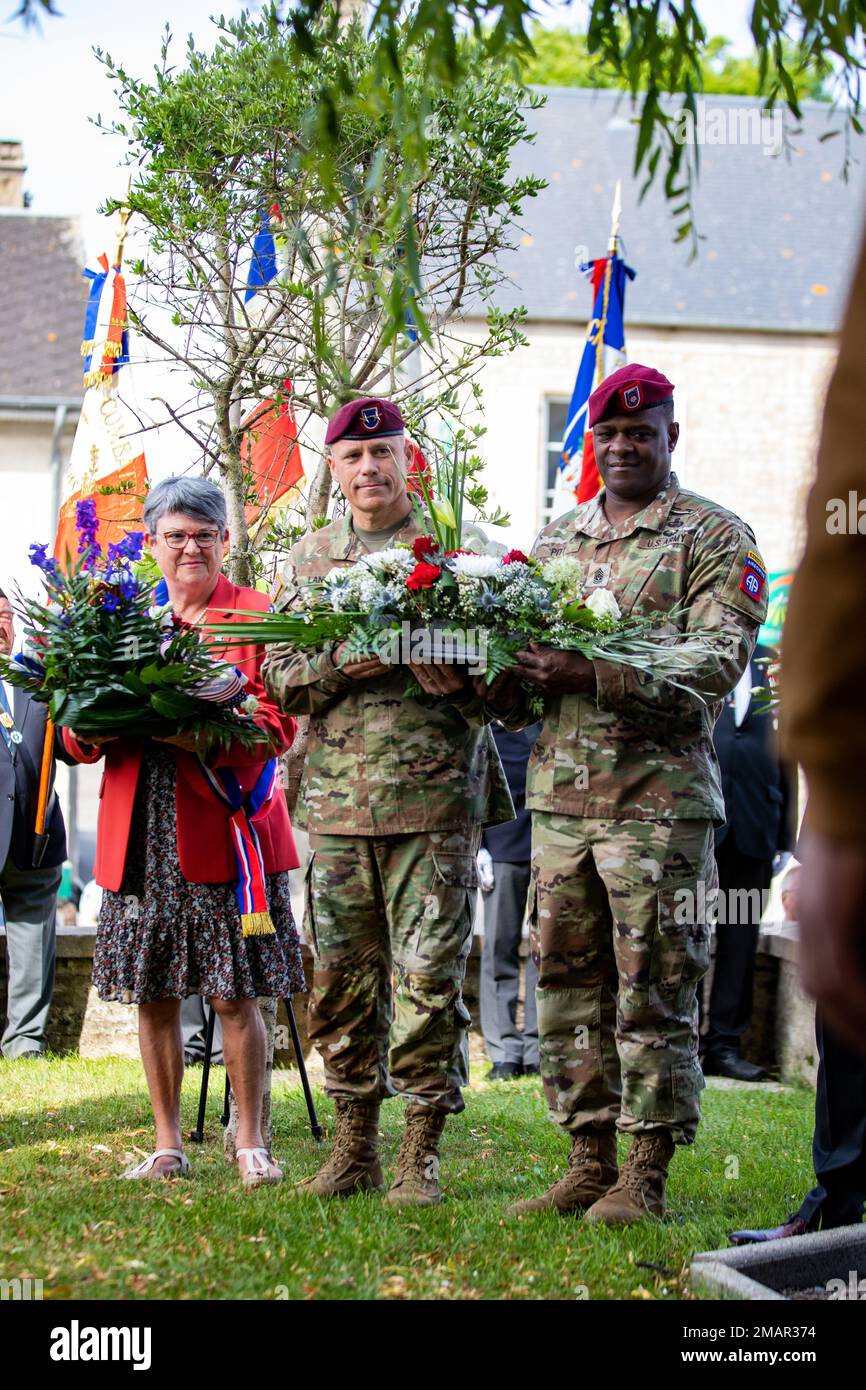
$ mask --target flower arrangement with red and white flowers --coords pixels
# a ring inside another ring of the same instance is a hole
[[[689,672],[713,649],[710,637],[677,630],[677,614],[623,615],[611,590],[582,588],[583,565],[572,556],[557,556],[543,563],[516,548],[500,555],[469,548],[464,542],[464,501],[482,506],[488,498],[455,448],[454,457],[437,464],[435,493],[428,476],[418,475],[423,499],[412,498],[420,525],[427,533],[408,543],[365,554],[352,567],[336,566],[321,580],[304,585],[296,608],[263,615],[246,614],[250,641],[291,643],[301,649],[317,649],[329,642],[344,642],[348,662],[378,656],[384,663],[404,660],[393,652],[424,649],[417,638],[440,631],[469,639],[451,649],[472,652],[470,670],[490,681],[517,661],[517,653],[534,642],[637,668],[651,679],[663,679],[690,691]],[[526,687],[531,709],[540,712],[543,703],[536,687]],[[210,632],[222,641],[231,639],[231,626],[213,625]],[[494,525],[507,521],[498,512],[487,519]],[[419,659],[454,661],[434,654]],[[438,645],[431,640],[427,649],[435,653]],[[413,680],[408,693],[419,693]]]

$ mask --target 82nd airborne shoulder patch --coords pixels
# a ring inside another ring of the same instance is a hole
[[[767,573],[759,556],[755,552],[748,550],[739,587],[744,593],[756,603],[760,603],[767,578]]]

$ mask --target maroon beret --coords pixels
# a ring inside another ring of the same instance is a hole
[[[391,402],[382,398],[368,397],[348,402],[337,411],[329,422],[324,442],[327,446],[341,439],[359,439],[400,434],[404,433],[405,423],[399,409]]]
[[[588,408],[588,423],[590,428],[604,419],[616,414],[643,411],[673,399],[674,386],[666,377],[654,369],[638,364],[628,364],[611,373],[589,397]]]

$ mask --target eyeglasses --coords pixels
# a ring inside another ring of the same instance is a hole
[[[175,530],[163,533],[162,538],[169,547],[174,550],[180,550],[184,549],[188,541],[192,540],[201,551],[213,548],[220,538],[222,533],[216,530],[207,530],[194,533]]]

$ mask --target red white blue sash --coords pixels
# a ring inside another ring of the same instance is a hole
[[[210,768],[200,762],[201,771],[210,788],[232,811],[230,823],[233,847],[238,865],[238,878],[236,893],[244,937],[276,934],[268,907],[264,866],[259,840],[251,817],[270,802],[279,785],[278,759],[271,759],[265,765],[252,790],[245,797],[235,772],[227,768]]]

